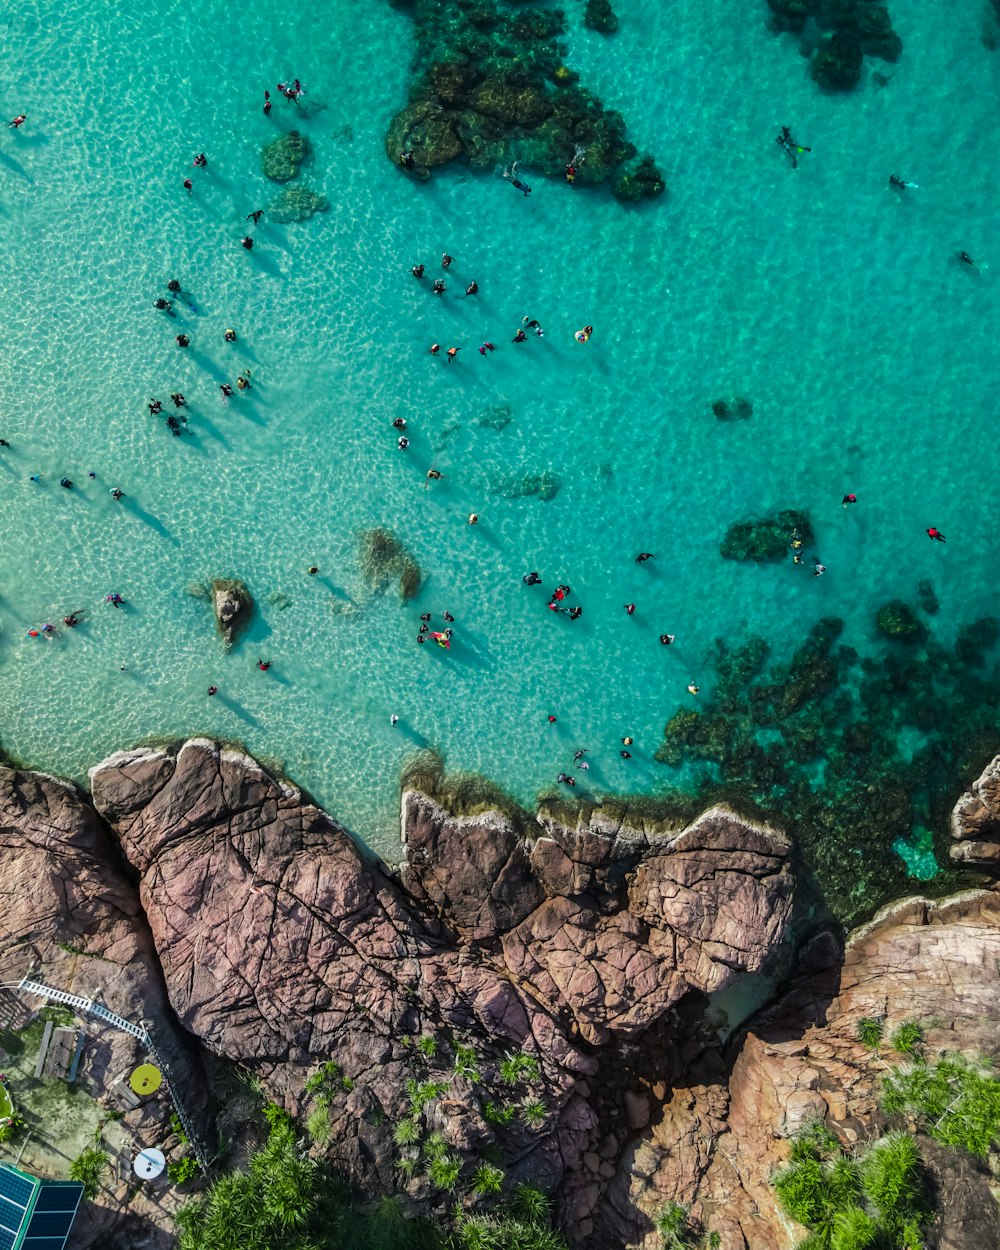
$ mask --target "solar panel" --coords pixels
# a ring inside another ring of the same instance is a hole
[[[76,1212],[82,1193],[82,1184],[75,1182],[45,1182],[39,1195],[34,1209],[36,1213],[45,1212]]]
[[[16,1234],[15,1232],[7,1229],[0,1229],[0,1250],[12,1250]]]
[[[6,1166],[0,1165],[0,1197],[6,1198],[13,1202],[23,1210],[28,1206],[35,1187],[36,1182],[8,1169]]]
[[[0,1199],[0,1229],[8,1229],[18,1231],[24,1216],[24,1210],[6,1199]]]
[[[65,1236],[41,1238],[33,1238],[29,1235],[22,1243],[22,1250],[63,1250],[66,1240]]]
[[[65,1238],[73,1221],[74,1212],[40,1214],[35,1212],[31,1217],[27,1233],[27,1240],[37,1237],[47,1238],[52,1237],[60,1237]]]

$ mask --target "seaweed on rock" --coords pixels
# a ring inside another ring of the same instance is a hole
[[[361,531],[359,543],[359,563],[364,580],[373,591],[383,590],[390,582],[398,581],[401,598],[405,601],[414,597],[418,593],[421,582],[421,570],[407,548],[393,531],[381,527]]]
[[[728,529],[720,546],[720,554],[727,559],[744,562],[749,561],[760,563],[778,562],[786,557],[792,541],[799,541],[803,547],[813,544],[813,532],[808,516],[801,511],[790,509],[760,518],[733,523]]]
[[[864,659],[840,641],[842,622],[835,618],[820,619],[788,659],[772,659],[767,642],[757,637],[737,648],[716,642],[714,691],[694,709],[684,708],[668,718],[656,759],[665,765],[686,767],[687,788],[705,802],[722,799],[780,821],[795,838],[825,904],[844,924],[856,924],[909,889],[906,865],[892,844],[911,845],[929,829],[939,864],[948,865],[949,817],[956,798],[1000,747],[1000,665],[996,660],[1000,623],[990,617],[960,629],[954,649],[938,645],[904,602],[895,600],[881,610],[909,631],[915,622],[925,645],[917,648],[887,642],[881,654]],[[963,878],[949,865],[934,879],[934,891],[953,889]]]
[[[578,75],[564,63],[566,20],[562,11],[484,0],[447,3],[443,0],[395,0],[395,4],[413,17],[417,44],[408,104],[391,120],[385,139],[386,155],[406,174],[425,181],[433,169],[461,158],[475,169],[492,172],[513,160],[547,175],[562,177],[568,162],[576,165],[576,186],[617,181],[616,195],[627,201],[660,195],[666,187],[652,157],[644,156],[637,165],[621,169],[638,154],[626,137],[623,117],[577,83]],[[607,29],[615,15],[594,0],[587,11]]]

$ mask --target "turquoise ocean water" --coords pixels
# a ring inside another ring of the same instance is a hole
[[[905,49],[897,66],[866,60],[864,85],[846,98],[821,95],[792,44],[767,33],[764,3],[617,0],[622,29],[611,39],[583,31],[571,4],[570,62],[658,159],[671,194],[641,211],[528,174],[533,195],[458,168],[415,186],[385,159],[383,131],[405,99],[412,45],[410,19],[378,1],[331,0],[311,17],[298,4],[144,1],[122,7],[43,1],[2,19],[3,109],[29,114],[22,132],[0,132],[0,433],[13,447],[0,453],[0,741],[21,759],[79,777],[104,754],[153,734],[219,733],[272,757],[371,845],[392,849],[399,769],[419,741],[442,750],[450,768],[481,770],[527,801],[587,746],[595,789],[655,790],[668,776],[652,759],[664,722],[708,670],[715,637],[764,633],[780,652],[822,614],[845,617],[847,642],[870,649],[874,608],[931,577],[943,605],[932,626],[941,640],[995,607],[994,519],[1000,500],[991,447],[996,413],[998,57],[982,47],[982,16],[936,0],[896,0],[890,8]],[[330,197],[330,212],[287,228],[261,223],[252,255],[239,246],[245,215],[278,193],[259,173],[260,145],[297,122],[282,99],[265,118],[261,91],[288,76],[301,78],[316,112],[298,123],[316,151],[301,180]],[[730,521],[782,506],[811,512],[826,577],[789,565],[759,568],[721,561],[717,544]],[[427,582],[414,603],[366,592],[357,563],[357,530],[390,525],[419,560]],[[187,590],[215,576],[243,577],[261,608],[248,640],[224,656],[206,604]],[[176,440],[144,405],[177,389],[188,395],[191,433]],[[497,480],[549,472],[562,481],[554,500],[500,497]],[[421,611],[456,615],[453,651],[415,644]],[[175,325],[150,307],[176,275],[199,308]],[[546,611],[544,590],[568,581],[585,612],[577,623]],[[727,425],[711,415],[711,400],[736,393],[753,399],[754,417]],[[441,301],[408,272],[420,260],[437,277],[442,250],[456,257]],[[793,173],[773,139],[783,122],[812,150]],[[86,607],[87,625],[45,641],[25,631]],[[223,405],[217,385],[250,366],[254,390]],[[523,315],[540,320],[545,338],[510,344]],[[453,367],[427,354],[431,341],[463,348]],[[991,267],[972,274],[951,260],[961,247]],[[920,184],[900,198],[886,188],[890,171]],[[407,417],[410,450],[397,452],[394,417]],[[504,406],[511,421],[499,431],[476,420]],[[127,613],[104,605],[109,590],[126,597]],[[636,738],[631,761],[617,757],[624,734]],[[486,360],[475,349],[487,337],[501,349]],[[586,347],[572,337],[587,322],[596,328]],[[541,571],[543,587],[521,585],[527,570]],[[947,534],[947,546],[927,541],[930,524]],[[182,328],[193,340],[186,354],[172,340]],[[475,278],[479,299],[457,298]],[[447,476],[425,487],[432,464]]]

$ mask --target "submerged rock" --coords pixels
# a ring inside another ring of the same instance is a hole
[[[293,130],[276,138],[264,145],[261,155],[261,167],[263,175],[271,180],[279,183],[289,181],[298,175],[300,165],[311,155],[311,146],[309,140],[297,130]]]
[[[217,627],[223,639],[224,644],[228,649],[249,625],[254,611],[254,601],[248,589],[242,581],[235,579],[217,579],[212,581],[212,596]]]
[[[420,568],[406,547],[392,530],[380,527],[371,529],[362,531],[359,538],[359,562],[362,575],[369,588],[375,591],[383,590],[391,581],[398,581],[401,598],[405,601],[418,594],[421,582]]]
[[[786,558],[793,540],[800,540],[803,547],[809,547],[815,539],[808,515],[798,510],[785,510],[770,516],[735,523],[729,527],[720,546],[720,553],[724,558],[737,561],[776,562]]]
[[[499,431],[505,428],[511,421],[511,413],[509,405],[503,404],[485,410],[476,418],[475,423],[480,427]]]
[[[731,421],[749,419],[753,414],[753,406],[751,401],[745,397],[738,396],[713,401],[711,407],[714,414],[718,419],[725,421]]]
[[[615,197],[620,201],[630,203],[649,198],[654,198],[664,193],[666,185],[652,157],[647,154],[626,167],[616,180],[613,189]]]
[[[876,624],[882,634],[897,641],[916,642],[926,639],[928,632],[927,627],[922,623],[914,610],[904,600],[894,599],[879,607],[876,617]]]
[[[304,221],[316,213],[329,210],[329,202],[326,197],[304,186],[284,189],[268,206],[267,212],[269,220],[277,224],[285,224]]]
[[[586,0],[583,21],[584,26],[589,29],[603,33],[612,33],[618,29],[618,19],[612,8],[609,0]]]
[[[544,501],[550,501],[556,497],[561,486],[561,479],[553,472],[547,470],[537,474],[529,474],[522,476],[507,476],[496,479],[489,489],[502,497],[510,499],[535,496]]]
[[[863,53],[860,39],[853,32],[841,30],[823,39],[810,65],[810,71],[814,80],[822,86],[834,90],[852,90],[860,80],[863,61]]]

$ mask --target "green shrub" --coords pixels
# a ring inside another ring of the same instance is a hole
[[[448,1089],[447,1083],[427,1081],[420,1083],[411,1078],[406,1081],[406,1088],[410,1101],[412,1111],[416,1116],[430,1102],[442,1096]]]
[[[393,1132],[393,1139],[397,1146],[404,1147],[416,1144],[420,1140],[421,1132],[419,1123],[412,1117],[402,1119]]]
[[[538,1099],[528,1099],[523,1102],[520,1110],[524,1122],[531,1127],[538,1127],[546,1120],[547,1110],[545,1103]]]
[[[525,1223],[506,1216],[467,1216],[457,1220],[454,1236],[450,1244],[456,1250],[566,1250],[566,1243],[560,1235],[549,1228]]]
[[[330,1142],[331,1128],[328,1108],[325,1103],[317,1107],[307,1116],[306,1127],[310,1136],[319,1146],[324,1147]]]
[[[857,1022],[857,1036],[859,1041],[870,1050],[877,1051],[882,1041],[884,1030],[884,1019],[872,1017],[864,1017]]]
[[[437,1054],[438,1045],[437,1041],[432,1035],[422,1035],[418,1040],[416,1044],[417,1048],[423,1056],[429,1059],[433,1058]]]
[[[534,1058],[522,1052],[515,1052],[502,1059],[499,1068],[499,1078],[502,1084],[510,1085],[537,1080],[540,1075],[539,1063]]]
[[[880,1097],[883,1110],[889,1114],[905,1114],[917,1120],[928,1134],[943,1144],[963,1149],[984,1159],[1000,1144],[1000,1083],[984,1060],[974,1064],[959,1055],[943,1057],[933,1064],[918,1063],[896,1069],[883,1078]]]
[[[900,1237],[904,1224],[925,1212],[923,1168],[918,1148],[912,1135],[895,1131],[875,1143],[864,1154],[860,1162],[860,1173],[865,1195],[878,1215],[881,1226],[892,1235]]]
[[[912,1020],[901,1023],[890,1036],[890,1044],[894,1052],[902,1055],[913,1056],[917,1054],[924,1039],[924,1031],[918,1022]]]
[[[477,1060],[477,1056],[474,1048],[460,1045],[456,1043],[454,1067],[456,1075],[463,1077],[473,1082],[478,1081],[480,1076]]]
[[[454,1189],[458,1181],[462,1166],[462,1161],[448,1154],[442,1154],[431,1159],[428,1169],[428,1178],[435,1187],[449,1192]]]
[[[531,1225],[543,1226],[549,1223],[551,1207],[550,1201],[543,1191],[533,1185],[522,1182],[515,1187],[511,1203],[511,1209],[516,1217]]]
[[[169,1123],[171,1130],[178,1138],[182,1144],[188,1144],[189,1140],[179,1116],[176,1112],[171,1115]]]
[[[196,1159],[190,1155],[186,1155],[178,1160],[169,1164],[167,1170],[169,1179],[176,1185],[182,1185],[195,1178],[200,1172],[200,1168]]]
[[[689,1244],[688,1210],[679,1203],[671,1202],[666,1205],[656,1214],[654,1223],[664,1250],[684,1250]]]
[[[477,1168],[472,1176],[471,1185],[473,1192],[479,1196],[486,1196],[500,1193],[505,1174],[503,1170],[490,1164],[483,1163]]]
[[[512,1105],[500,1105],[488,1099],[483,1108],[483,1117],[488,1123],[502,1127],[508,1127],[513,1123],[516,1113],[516,1107]]]
[[[104,1151],[93,1148],[87,1148],[72,1163],[70,1169],[70,1179],[82,1183],[84,1198],[93,1199],[99,1191],[102,1177],[108,1165],[108,1160]]]

